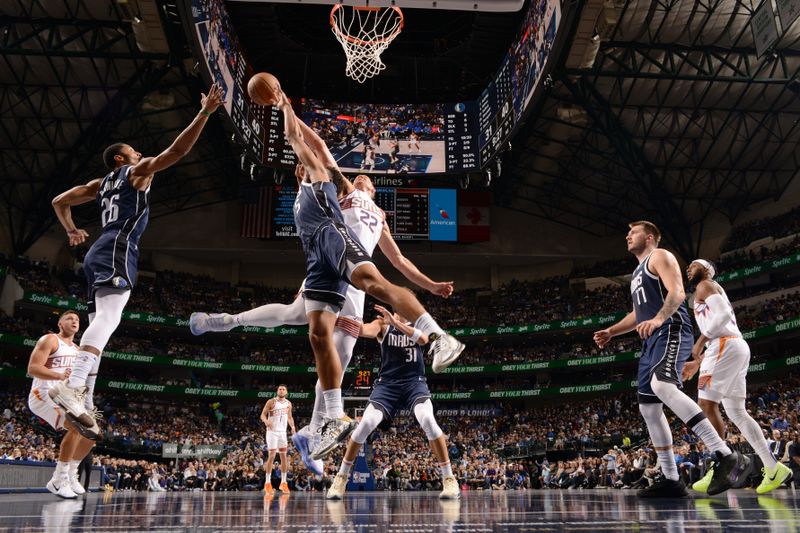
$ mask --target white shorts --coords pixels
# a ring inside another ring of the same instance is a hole
[[[288,441],[286,432],[279,432],[267,430],[266,435],[266,439],[267,447],[269,451],[277,450],[282,451],[286,451],[288,448]]]
[[[30,393],[28,400],[28,406],[33,413],[47,422],[52,427],[57,430],[64,429],[64,413],[61,407],[54,403],[47,393],[47,389],[33,388]]]
[[[750,361],[750,350],[746,341],[740,337],[723,337],[709,341],[704,358],[699,369],[698,390],[698,397],[719,403],[725,398],[746,398],[746,377]]]

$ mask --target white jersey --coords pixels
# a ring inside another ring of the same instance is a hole
[[[710,340],[727,337],[741,337],[741,333],[737,325],[733,307],[727,295],[720,285],[712,281],[721,293],[710,296],[706,301],[701,303],[696,301],[694,303],[694,315],[699,328],[702,334]]]
[[[283,433],[287,433],[288,417],[290,404],[289,400],[285,399],[276,398],[272,408],[269,412],[268,418],[271,423],[271,427],[270,431],[274,432]]]
[[[57,350],[48,356],[45,366],[49,369],[62,374],[68,369],[72,367],[79,350],[77,345],[66,342],[55,334],[55,336],[58,342],[58,346]],[[31,394],[35,395],[42,396],[48,391],[55,382],[54,380],[45,380],[34,377],[31,389]]]

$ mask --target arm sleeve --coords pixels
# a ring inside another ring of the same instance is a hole
[[[711,339],[720,336],[722,328],[729,323],[735,320],[732,309],[723,296],[719,294],[713,294],[705,300],[710,312],[707,326]]]

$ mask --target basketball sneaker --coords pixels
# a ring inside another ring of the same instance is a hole
[[[287,483],[286,482],[282,482],[279,486],[279,490],[283,493],[285,494],[289,494],[290,492],[290,490]]]
[[[454,476],[448,476],[443,479],[443,489],[439,496],[440,499],[457,499],[461,497],[460,488],[458,482]]]
[[[305,432],[309,430],[307,426],[292,435],[292,441],[297,450],[300,452],[302,462],[310,472],[317,476],[323,476],[324,463],[320,460],[313,460],[310,456],[310,439]]]
[[[671,480],[662,475],[655,479],[651,485],[636,492],[639,498],[684,498],[688,496],[685,484],[682,480]]]
[[[710,484],[714,473],[713,466],[709,466],[708,470],[704,477],[699,480],[692,485],[692,489],[699,492],[703,493],[707,493]]]
[[[751,468],[751,462],[749,458],[735,450],[730,454],[724,457],[720,451],[716,451],[716,463],[711,482],[708,487],[707,494],[714,495],[724,492],[749,476]]]
[[[341,473],[337,473],[333,480],[331,487],[328,490],[326,494],[326,498],[332,500],[338,500],[342,499],[345,492],[349,476]]]
[[[263,490],[267,495],[271,495],[274,494],[274,489],[272,485],[270,480],[268,479],[265,483]]]
[[[189,323],[189,327],[192,334],[198,336],[210,331],[217,332],[226,332],[234,329],[236,325],[232,316],[226,313],[211,314],[200,312],[195,312],[190,315]]]
[[[765,494],[777,488],[787,481],[792,475],[791,469],[778,461],[774,468],[762,467],[763,479],[755,491],[759,494]]]
[[[96,424],[94,417],[85,409],[85,397],[88,390],[86,386],[76,389],[70,388],[65,381],[56,381],[48,392],[49,397],[58,405],[66,411],[68,416],[71,415],[77,424],[86,428],[90,428]]]
[[[353,421],[350,417],[345,416],[338,419],[329,419],[325,424],[322,431],[322,436],[319,443],[311,453],[310,457],[314,460],[322,460],[335,449],[337,445],[345,440],[350,435],[357,425],[357,422]]]
[[[67,473],[54,475],[46,485],[48,491],[62,498],[69,499],[73,499],[77,498],[77,494],[72,490],[69,477]]]
[[[68,478],[69,482],[69,486],[74,493],[79,496],[85,494],[86,491],[79,481],[78,476],[78,471],[79,465],[75,465],[70,467]]]
[[[432,369],[434,373],[440,373],[455,362],[466,346],[452,336],[446,333],[439,334],[433,333],[429,337],[431,344],[428,353],[433,355]]]

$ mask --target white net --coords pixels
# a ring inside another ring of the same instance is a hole
[[[341,44],[346,54],[346,75],[360,84],[381,72],[385,67],[380,56],[403,28],[403,13],[398,7],[380,8],[353,7],[337,4],[332,9],[330,19],[333,33]]]

